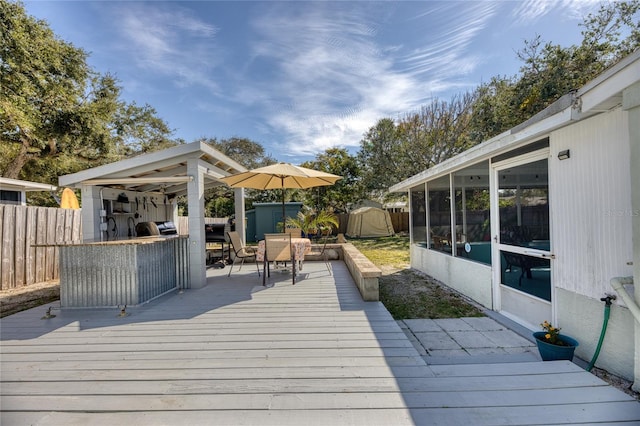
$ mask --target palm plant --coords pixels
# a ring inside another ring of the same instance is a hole
[[[337,216],[331,211],[323,210],[317,211],[312,208],[305,207],[294,217],[286,217],[286,226],[300,228],[305,235],[313,235],[318,234],[339,226],[339,221]]]

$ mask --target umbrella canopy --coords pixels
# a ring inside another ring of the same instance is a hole
[[[282,203],[283,213],[283,222],[285,217],[285,204],[284,189],[306,189],[314,187],[332,185],[338,180],[342,178],[341,176],[289,164],[290,163],[278,163],[229,176],[219,179],[232,188],[271,189],[283,189],[283,195]]]
[[[240,173],[220,179],[231,187],[259,189],[305,189],[318,186],[332,185],[342,177],[336,175],[285,163],[279,163]]]

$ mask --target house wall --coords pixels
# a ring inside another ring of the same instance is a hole
[[[492,279],[490,266],[460,258],[455,257],[442,253],[424,248],[417,245],[411,245],[411,267],[423,272],[471,298],[483,306],[490,309],[492,308],[492,294],[491,285]]]
[[[552,251],[555,255],[552,281],[555,289],[553,297],[554,322],[581,342],[576,355],[589,362],[595,352],[603,321],[604,303],[599,299],[614,292],[609,284],[612,277],[633,275],[632,208],[631,201],[630,154],[627,113],[618,108],[554,131],[550,136],[549,186]],[[430,275],[488,308],[492,308],[491,267],[413,245],[411,251],[412,267]],[[618,300],[613,304],[605,341],[596,365],[612,373],[632,380],[634,373],[634,322],[628,309]],[[557,159],[557,152],[570,149],[571,158],[561,161]]]
[[[595,351],[603,323],[604,303],[599,299],[614,293],[610,285],[610,278],[633,275],[632,218],[628,114],[618,108],[555,131],[550,135],[550,203],[552,250],[556,257],[553,266],[553,273],[555,322],[565,333],[574,337],[581,343],[575,355],[590,362]],[[605,341],[596,365],[612,373],[631,379],[634,373],[633,319],[627,308],[618,300],[613,304]],[[571,158],[561,161],[557,159],[557,152],[570,148]]]
[[[598,115],[552,133],[550,139],[551,158],[550,163],[550,208],[553,251],[555,255],[553,283],[556,287],[597,299],[612,291],[609,282],[611,278],[618,276],[630,276],[633,272],[631,263],[633,259],[630,164],[630,153],[627,114],[619,108],[611,112]],[[571,158],[561,161],[556,158],[557,152],[570,148]]]
[[[562,333],[576,338],[580,343],[575,353],[576,356],[588,362],[592,361],[602,329],[604,314],[604,303],[599,300],[562,289],[557,289],[555,293],[556,303],[558,310],[556,322],[562,327]],[[633,381],[634,375],[634,320],[628,309],[617,305],[613,305],[610,312],[610,316],[603,344],[595,366],[604,369],[613,374]]]

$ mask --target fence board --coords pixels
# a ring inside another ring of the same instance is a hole
[[[7,285],[15,285],[14,275],[15,276],[14,270],[15,264],[14,260],[15,256],[14,249],[14,228],[13,224],[15,221],[15,208],[12,206],[3,210],[1,225],[2,235],[2,247],[0,248],[1,264],[2,266],[0,276],[1,274],[4,289],[4,283],[7,282]]]
[[[45,281],[59,279],[59,258],[58,248],[52,245],[81,240],[81,211],[79,210],[24,206],[0,205],[0,261],[2,266],[0,270],[0,289],[7,289],[20,287]]]
[[[36,243],[39,246],[36,246],[36,282],[41,282],[45,281],[46,261],[46,250],[44,246],[46,243],[46,234],[47,220],[45,210],[38,207],[36,211]]]
[[[26,259],[26,231],[25,222],[26,220],[25,207],[21,206],[16,206],[15,224],[14,228],[15,268],[14,276],[15,278],[14,287],[20,287],[26,285],[26,272],[24,266]]]
[[[34,245],[36,241],[36,220],[37,208],[30,208],[26,210],[26,254],[25,265],[26,285],[37,282],[36,277],[36,249]]]
[[[65,226],[66,218],[65,209],[56,209],[55,213],[55,232],[53,236],[53,241],[57,244],[64,242],[65,234]],[[59,278],[59,250],[55,249],[53,255],[53,272],[52,277]]]
[[[409,212],[391,212],[390,215],[393,227],[396,233],[403,232],[409,232]]]
[[[57,209],[46,209],[47,221],[47,236],[46,238],[47,244],[55,244],[56,240],[57,220]],[[46,248],[47,253],[46,262],[46,271],[45,280],[48,281],[53,279],[58,276],[55,273],[57,261],[56,263],[56,254],[58,251],[55,247],[51,246]]]

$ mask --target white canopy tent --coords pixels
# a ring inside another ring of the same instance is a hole
[[[388,211],[373,207],[363,207],[350,212],[346,234],[350,237],[371,237],[390,236],[394,234],[394,230],[390,215]]]

